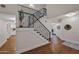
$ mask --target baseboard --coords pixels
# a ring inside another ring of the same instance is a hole
[[[77,44],[69,42],[64,42],[63,45],[67,46],[76,50],[79,50],[79,44]]]
[[[5,43],[7,40],[6,38],[0,45],[1,48]]]
[[[7,40],[8,38],[9,40],[10,36],[9,34],[8,36],[6,36],[4,40],[0,45],[1,48],[5,43]]]

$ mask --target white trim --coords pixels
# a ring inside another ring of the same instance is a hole
[[[0,45],[1,48],[7,40],[6,38]]]
[[[79,44],[77,44],[70,42],[63,42],[65,43],[61,43],[64,45],[70,47],[74,49],[79,50]]]

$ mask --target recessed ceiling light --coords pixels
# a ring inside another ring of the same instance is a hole
[[[34,4],[30,4],[29,6],[33,8],[34,8]]]
[[[78,13],[73,12],[71,13],[69,13],[64,16],[68,17],[71,17],[76,15]]]
[[[16,20],[15,17],[11,17],[8,19],[13,20],[15,21]]]
[[[6,8],[6,5],[5,4],[1,4],[0,6],[3,8]]]

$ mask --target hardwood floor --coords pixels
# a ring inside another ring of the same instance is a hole
[[[40,47],[33,49],[29,51],[24,52],[21,54],[79,54],[79,51],[66,46],[62,45],[62,42],[64,42],[59,39],[58,43],[54,46],[56,47],[53,47],[53,42],[50,41],[50,43]],[[16,52],[16,47],[15,49],[16,45],[16,36],[11,36],[7,41],[0,49],[0,54],[12,54]]]
[[[7,38],[7,42],[0,48],[0,54],[12,54],[16,52],[16,36],[11,36],[8,40]]]
[[[50,41],[50,43],[46,45],[33,49],[29,51],[27,51],[21,54],[79,54],[79,51],[66,46],[61,43],[63,42],[65,41],[63,41],[58,38],[59,39],[58,42],[55,46],[53,46],[53,42]]]
[[[21,53],[24,54],[51,54],[52,52],[50,43],[48,44],[47,44],[43,46],[36,48],[26,52]]]
[[[63,54],[79,54],[79,50],[76,50],[67,46],[63,45],[61,45],[60,49],[61,47],[61,51],[59,51]]]
[[[62,40],[58,38],[59,39],[57,45],[54,46],[56,47],[52,47],[52,50],[54,54],[79,54],[79,50],[75,50],[75,49],[69,47],[62,44],[64,41],[62,41]],[[53,43],[51,41],[51,46],[53,46]],[[53,49],[54,49],[54,50],[53,51]]]

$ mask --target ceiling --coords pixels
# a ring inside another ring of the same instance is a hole
[[[38,10],[43,9],[41,8],[46,8],[46,4],[21,4],[24,6],[28,6],[26,7],[32,8]],[[33,7],[31,6],[29,5],[33,5]]]
[[[12,14],[16,14],[16,13],[18,9],[18,5],[16,4],[5,4],[6,6],[6,8],[2,8],[0,5],[0,13],[5,13]],[[31,8],[38,10],[45,7],[47,6],[44,4],[34,4],[33,3],[34,7],[28,6],[31,4],[21,4],[21,5]]]
[[[46,7],[47,9],[47,17],[50,18],[58,17],[59,16],[73,11],[79,10],[79,4],[34,4],[34,5],[33,9],[37,9],[36,10]],[[17,4],[6,4],[6,8],[4,8],[0,7],[0,13],[14,14],[16,14],[17,10],[18,9]],[[23,5],[31,8],[33,8],[28,5],[30,4],[22,4]]]
[[[47,4],[47,17],[50,18],[54,18],[65,14],[71,12],[78,10],[79,10],[79,4]]]
[[[6,8],[2,8],[0,5],[0,13],[4,13],[11,14],[15,14],[17,10],[17,5],[15,4],[5,4],[6,6]]]

